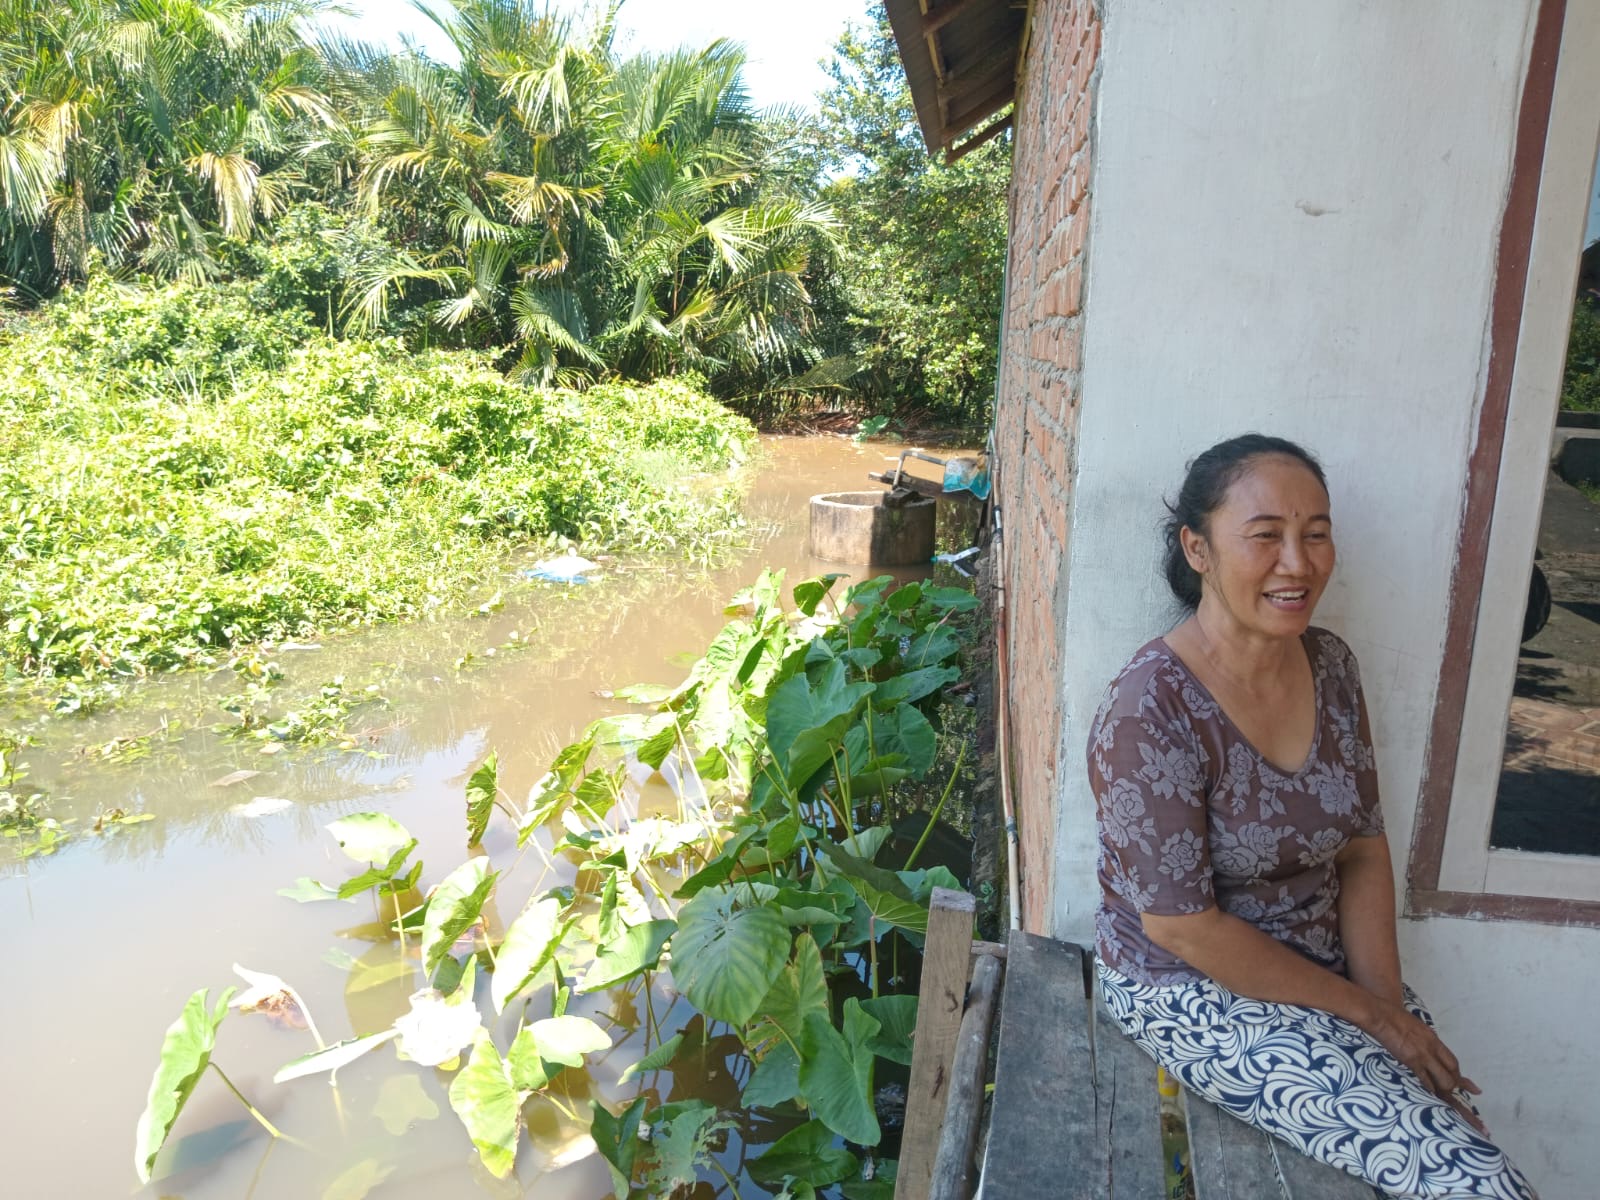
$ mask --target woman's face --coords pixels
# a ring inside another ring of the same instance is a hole
[[[1203,576],[1201,614],[1229,619],[1243,632],[1279,637],[1303,634],[1336,563],[1327,492],[1308,468],[1293,457],[1269,454],[1250,461],[1230,486],[1221,505],[1211,513],[1204,536],[1185,527],[1181,534],[1188,562]]]

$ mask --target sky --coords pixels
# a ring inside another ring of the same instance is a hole
[[[833,44],[848,23],[864,24],[870,0],[808,0],[797,7],[768,0],[624,0],[619,19],[619,49],[652,51],[667,50],[683,44],[702,46],[719,36],[744,43],[748,54],[745,84],[755,106],[796,105],[815,107],[814,97],[828,82],[817,62],[831,52]],[[435,26],[406,0],[343,0],[356,16],[346,19],[328,18],[363,40],[399,45],[403,36],[412,37],[433,55],[445,56],[448,47]],[[553,0],[557,9],[582,12],[590,6],[583,0]]]

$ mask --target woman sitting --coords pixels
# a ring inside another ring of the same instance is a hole
[[[1143,646],[1112,682],[1093,724],[1088,761],[1099,819],[1101,905],[1096,919],[1099,970],[1106,1007],[1129,1035],[1189,1089],[1307,1154],[1363,1177],[1391,1197],[1535,1197],[1530,1185],[1492,1142],[1467,1095],[1478,1091],[1433,1029],[1432,1018],[1400,978],[1393,878],[1369,727],[1354,657],[1342,639],[1309,623],[1336,563],[1329,500],[1322,469],[1306,451],[1282,439],[1249,434],[1214,446],[1192,462],[1167,526],[1167,579],[1191,615],[1168,634]]]

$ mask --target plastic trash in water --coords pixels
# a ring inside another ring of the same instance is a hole
[[[980,500],[987,499],[990,492],[990,479],[987,469],[977,458],[958,458],[946,459],[943,483],[943,490],[948,493],[966,490]]]
[[[973,546],[961,551],[950,553],[938,553],[933,556],[932,562],[951,565],[958,572],[968,578],[973,578],[973,573],[965,564],[967,560],[980,553],[980,547]]]
[[[526,578],[570,584],[587,584],[591,582],[586,573],[600,570],[599,564],[574,554],[567,554],[556,558],[542,561],[520,573]]]

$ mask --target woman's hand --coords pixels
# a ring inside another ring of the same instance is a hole
[[[1457,1058],[1430,1027],[1398,1003],[1374,997],[1372,1016],[1365,1029],[1397,1059],[1414,1073],[1425,1086],[1456,1109],[1478,1131],[1488,1137],[1488,1129],[1467,1103],[1462,1093],[1481,1094],[1481,1089],[1461,1073]]]

